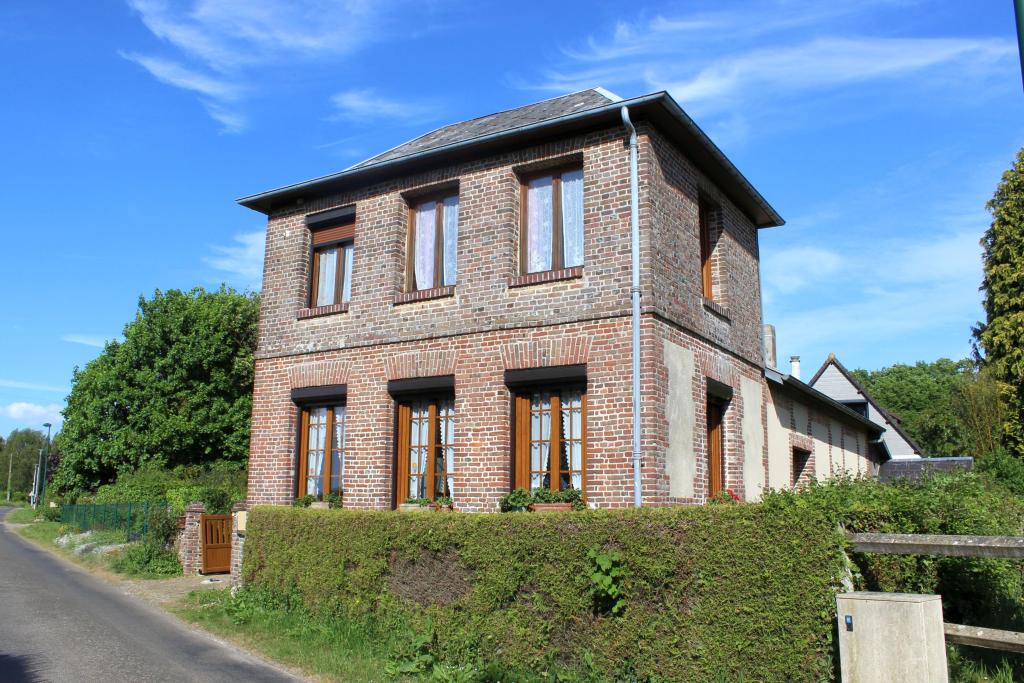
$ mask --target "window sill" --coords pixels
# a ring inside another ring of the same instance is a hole
[[[308,307],[300,309],[297,316],[299,320],[314,318],[340,313],[344,313],[348,311],[348,303],[341,303],[327,306],[312,307]]]
[[[394,304],[398,305],[415,302],[434,299],[450,297],[454,295],[455,285],[447,286],[409,292],[401,292],[395,295]]]
[[[558,281],[581,278],[583,274],[583,265],[569,268],[525,274],[510,278],[508,281],[508,287],[513,288]]]
[[[710,312],[728,322],[731,322],[731,317],[727,308],[718,303],[713,300],[705,298],[702,298],[703,307]]]

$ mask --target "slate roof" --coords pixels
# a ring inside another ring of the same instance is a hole
[[[605,105],[619,100],[597,87],[513,109],[445,126],[430,132],[357,164],[351,168],[356,169],[373,165],[385,161],[476,138],[509,130]]]
[[[812,387],[830,365],[834,365],[837,369],[864,398],[871,404],[894,430],[901,436],[919,456],[923,456],[924,452],[902,426],[900,418],[882,407],[856,378],[838,359],[833,352],[828,357],[809,382]]]
[[[646,121],[658,128],[713,184],[719,187],[758,228],[780,226],[785,221],[667,92],[663,91],[623,100],[599,87],[578,92],[440,128],[341,171],[237,199],[239,204],[268,215],[279,209],[298,206],[312,198],[346,191],[354,187],[449,163],[458,163],[464,160],[605,127],[622,127],[621,110],[627,108],[634,122]]]

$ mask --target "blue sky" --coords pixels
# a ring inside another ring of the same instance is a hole
[[[1010,0],[967,3],[900,0],[630,3],[269,0],[112,0],[89,2],[12,0],[0,6],[0,47],[3,147],[0,288],[0,433],[57,419],[74,367],[88,363],[134,314],[139,294],[227,282],[238,288],[259,288],[264,218],[233,203],[240,196],[335,171],[434,127],[599,84],[625,97],[667,88],[789,222],[785,227],[761,232],[765,320],[777,324],[780,358],[799,353],[812,369],[832,350],[850,367],[870,367],[969,353],[970,325],[980,317],[980,235],[989,222],[983,205],[1024,139],[1024,105]]]

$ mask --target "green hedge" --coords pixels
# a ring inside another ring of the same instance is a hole
[[[727,505],[692,508],[509,514],[393,513],[258,507],[250,513],[243,571],[247,587],[284,596],[298,595],[312,611],[386,624],[418,634],[433,660],[447,665],[498,666],[509,672],[575,671],[584,680],[698,681],[715,680],[822,681],[832,677],[834,596],[843,572],[842,539],[832,521],[815,510],[751,505]],[[606,610],[594,574],[599,554],[613,560],[604,564],[625,570],[613,579],[622,609]]]

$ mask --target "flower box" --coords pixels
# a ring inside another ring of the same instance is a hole
[[[570,502],[559,502],[557,503],[533,503],[529,505],[527,509],[531,512],[551,512],[572,511],[574,505]]]
[[[453,512],[454,510],[453,505],[442,505],[435,503],[433,503],[428,507],[432,510],[436,512]]]
[[[427,512],[431,511],[431,506],[421,505],[417,503],[400,503],[397,509],[402,512]]]

